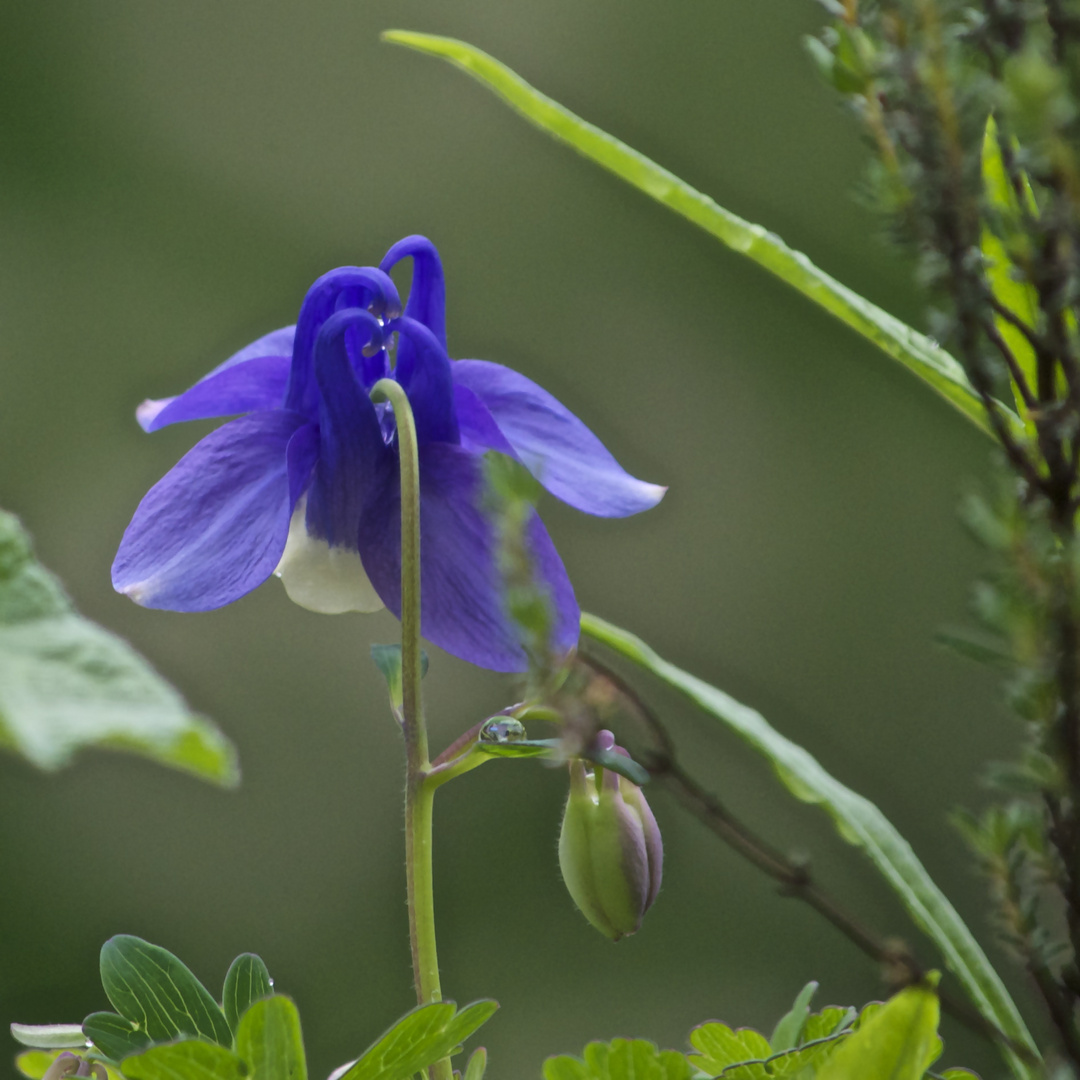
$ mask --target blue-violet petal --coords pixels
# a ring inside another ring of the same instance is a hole
[[[432,333],[443,349],[447,348],[445,325],[445,285],[441,259],[433,243],[423,235],[412,235],[397,242],[389,250],[380,264],[380,269],[387,273],[399,262],[407,258],[413,258],[413,272],[409,295],[404,314],[426,326]],[[405,342],[404,347],[406,355],[412,349],[410,343]]]
[[[380,316],[396,316],[400,311],[400,301],[393,281],[384,272],[372,267],[341,267],[322,275],[309,289],[300,308],[292,354],[293,359],[285,407],[314,416],[318,408],[318,395],[313,367],[315,343],[322,326],[333,313],[345,307],[372,309]]]
[[[305,420],[291,411],[258,412],[233,420],[204,438],[143,498],[124,536],[112,568],[113,586],[144,606],[181,611],[211,610],[236,600],[264,581],[277,565],[285,546],[291,512],[286,450],[292,436]]]
[[[406,391],[413,413],[419,445],[429,442],[458,443],[459,435],[454,406],[451,362],[433,333],[423,324],[406,316],[387,323],[386,332],[396,331],[399,335],[398,356],[394,376]],[[401,351],[401,342],[409,342],[413,348],[405,354]]]
[[[459,446],[432,443],[420,448],[421,520],[421,631],[425,638],[459,658],[496,671],[523,671],[529,665],[515,628],[505,609],[502,582],[497,565],[497,542],[491,521],[481,507],[484,491],[483,462]],[[380,484],[376,485],[362,515],[359,537],[361,559],[372,583],[386,606],[400,618],[400,490],[396,460],[386,462]],[[564,652],[572,648],[578,640],[580,614],[566,571],[539,518],[534,516],[527,529],[538,578],[547,587],[555,616],[555,648]]]
[[[521,461],[547,490],[565,503],[584,512],[603,517],[622,517],[648,509],[660,502],[667,488],[638,480],[625,471],[595,435],[555,398],[529,379],[501,365],[481,360],[454,361],[452,371],[455,384],[470,389],[484,404]]]
[[[306,519],[308,532],[332,546],[356,549],[360,516],[376,470],[385,458],[392,456],[383,440],[377,414],[368,394],[361,385],[348,355],[346,335],[349,330],[363,330],[366,340],[382,334],[379,322],[364,309],[346,309],[334,313],[323,324],[316,343],[314,368],[319,395],[319,453],[309,490]]]
[[[285,356],[263,356],[243,361],[205,377],[184,393],[173,398],[144,401],[136,410],[137,420],[146,432],[153,432],[173,423],[241,414],[278,408],[282,405],[291,361]]]

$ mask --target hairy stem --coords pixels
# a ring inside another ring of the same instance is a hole
[[[418,448],[413,413],[404,390],[395,380],[380,379],[372,389],[372,399],[389,401],[395,416],[400,464],[401,512],[401,615],[402,637],[402,725],[406,751],[406,795],[405,806],[407,893],[414,978],[418,1005],[442,1000],[436,944],[432,858],[432,834],[434,787],[429,781],[428,741],[423,707],[420,638],[421,616],[420,574],[420,520]],[[431,1066],[431,1080],[451,1080],[452,1068],[448,1057]]]

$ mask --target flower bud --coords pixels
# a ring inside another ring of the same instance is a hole
[[[589,772],[581,759],[570,762],[570,791],[562,824],[559,845],[560,866],[565,883],[575,904],[592,925],[614,941],[639,930],[643,916],[655,899],[661,883],[663,848],[657,823],[639,787],[610,770],[597,767]],[[615,745],[613,734],[602,730],[596,739],[600,749],[627,753]]]

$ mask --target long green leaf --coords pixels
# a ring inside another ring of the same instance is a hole
[[[817,267],[807,256],[790,248],[776,235],[735,215],[667,170],[536,90],[509,68],[482,51],[462,41],[439,36],[396,30],[384,31],[382,40],[446,59],[482,83],[533,124],[705,230],[733,250],[748,257],[857,331],[930,385],[987,434],[992,433],[981,401],[958,361],[935,342],[862,297]],[[999,405],[1009,424],[1022,434],[1024,424],[1007,406]]]
[[[222,1007],[228,1024],[235,1034],[240,1020],[253,1003],[273,994],[273,984],[265,964],[256,954],[245,953],[235,958],[228,971],[223,986]]]
[[[583,613],[580,623],[583,634],[607,646],[687,696],[704,711],[723,722],[770,761],[782,782],[797,799],[824,807],[842,837],[865,852],[902,901],[916,924],[932,939],[982,1015],[1015,1042],[1038,1054],[1034,1043],[1003,983],[971,932],[922,865],[907,842],[874,804],[837,781],[804,749],[781,735],[757,712],[664,659],[638,637],[595,616]],[[1026,1080],[1036,1074],[1011,1053],[1007,1056],[1016,1075]]]

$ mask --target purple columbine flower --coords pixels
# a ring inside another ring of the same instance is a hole
[[[498,671],[524,670],[528,661],[504,607],[493,526],[482,508],[484,454],[493,450],[519,460],[557,498],[585,512],[604,517],[626,516],[656,505],[666,489],[629,476],[588,428],[537,384],[498,363],[449,359],[446,350],[443,271],[437,250],[425,237],[411,236],[394,245],[378,267],[339,267],[316,281],[303,300],[296,325],[270,333],[238,352],[178,397],[143,402],[136,414],[148,433],[175,422],[241,414],[204,438],[144,497],[126,531],[113,565],[113,586],[144,606],[182,611],[212,610],[238,599],[277,572],[292,599],[311,610],[332,613],[388,609],[400,617],[400,493],[395,423],[390,406],[370,402],[370,390],[379,379],[390,376],[404,387],[415,417],[420,457],[422,634],[461,659]],[[528,528],[535,568],[553,603],[555,648],[569,651],[579,638],[579,611],[565,569],[540,519],[534,514]],[[406,257],[413,259],[413,280],[404,314],[389,270]],[[396,363],[387,353],[396,334]]]

